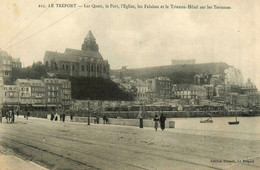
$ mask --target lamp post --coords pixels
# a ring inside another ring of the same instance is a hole
[[[121,105],[121,99],[119,102],[119,115],[120,117]]]
[[[90,125],[90,104],[88,100],[87,106],[88,105],[87,109],[88,113],[88,125]]]
[[[139,113],[138,117],[140,121],[139,123],[139,127],[142,128],[143,128],[143,123],[142,110],[142,104],[141,104],[139,109]]]

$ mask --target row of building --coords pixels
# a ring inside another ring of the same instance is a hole
[[[201,85],[191,84],[173,84],[169,78],[165,77],[157,77],[152,79],[148,79],[144,81],[138,79],[134,79],[130,77],[124,77],[123,80],[115,77],[111,77],[113,81],[120,85],[121,88],[134,92],[136,96],[136,100],[147,103],[152,103],[160,101],[164,101],[170,99],[189,99],[187,100],[196,99],[203,99],[215,101],[225,103],[243,106],[245,107],[258,105],[259,97],[257,89],[255,85],[249,79],[245,84],[239,85],[233,84],[229,84],[225,83],[225,78],[222,83],[222,81],[218,81],[220,83],[216,83],[217,81],[212,81],[217,79],[212,76],[213,80],[210,80],[214,83],[209,83]],[[220,76],[217,77],[219,80]]]
[[[63,79],[43,78],[39,80],[35,79],[17,79],[13,85],[4,85],[1,79],[0,91],[2,92],[0,97],[2,102],[4,106],[17,108],[18,107],[23,110],[30,109],[42,110],[48,108],[54,110],[58,108],[63,109],[68,109],[71,105],[71,83],[69,80]]]

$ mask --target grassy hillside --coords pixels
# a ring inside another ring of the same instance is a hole
[[[110,79],[96,78],[92,78],[78,77],[80,78],[75,77],[71,77],[69,78],[72,84],[72,98],[75,99],[79,99],[84,100],[82,99],[101,100],[134,100],[133,95],[122,90],[112,81]]]
[[[129,93],[124,91],[118,87],[119,86],[109,79],[98,78],[74,77],[67,77],[57,76],[57,78],[69,78],[71,82],[72,86],[72,97],[73,99],[77,99],[106,100],[133,100],[133,95]],[[8,82],[5,83],[8,84],[13,84],[13,80],[14,81],[18,79],[27,79],[25,78],[34,79],[41,79],[41,77],[49,77],[46,73],[44,65],[40,62],[36,63],[35,63],[31,66],[24,68],[14,68],[13,71],[12,75],[13,75],[12,81]]]

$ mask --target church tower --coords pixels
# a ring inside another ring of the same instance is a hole
[[[99,50],[98,43],[97,45],[96,40],[91,31],[90,30],[84,40],[84,44],[83,42],[81,50],[82,49],[84,51],[89,51],[98,52]]]

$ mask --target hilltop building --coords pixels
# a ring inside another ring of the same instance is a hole
[[[62,75],[69,76],[73,76],[80,77],[78,76],[89,77],[98,77],[109,78],[109,74],[110,66],[107,60],[104,60],[102,56],[99,52],[99,47],[97,43],[96,44],[96,40],[91,31],[90,30],[85,38],[81,48],[81,50],[79,50],[67,48],[64,53],[53,52],[51,51],[46,51],[44,58],[45,67],[47,72]]]
[[[182,65],[191,64],[195,64],[195,60],[194,59],[190,60],[177,60],[173,59],[172,61],[172,65]]]

